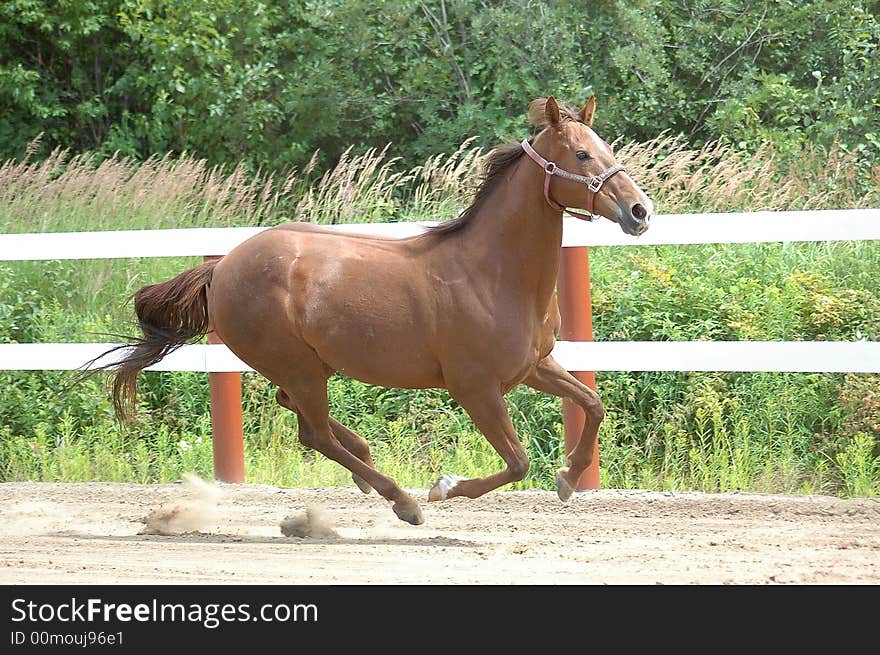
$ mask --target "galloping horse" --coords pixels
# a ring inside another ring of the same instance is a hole
[[[554,293],[560,258],[564,207],[586,207],[588,214],[569,212],[587,220],[595,213],[617,222],[625,233],[638,236],[648,228],[653,204],[615,160],[611,148],[591,128],[596,99],[591,98],[580,111],[559,104],[552,96],[530,102],[529,121],[541,130],[533,139],[496,148],[488,155],[483,178],[471,205],[456,218],[442,223],[415,237],[400,239],[342,233],[303,222],[280,225],[246,240],[221,259],[203,263],[163,283],[144,286],[135,295],[135,309],[143,335],[128,347],[124,358],[108,367],[114,370],[113,399],[118,414],[124,418],[133,410],[137,373],[182,345],[213,331],[241,359],[277,386],[276,401],[297,415],[300,441],[347,468],[361,491],[375,490],[390,502],[399,519],[418,525],[424,521],[418,502],[375,468],[367,441],[328,415],[327,381],[334,371],[373,385],[408,388],[446,388],[505,462],[503,471],[472,480],[444,474],[429,492],[429,502],[457,496],[475,497],[525,477],[530,463],[508,415],[503,395],[519,383],[568,399],[582,407],[587,418],[580,440],[556,475],[558,494],[564,502],[570,497],[581,474],[590,464],[604,407],[597,394],[566,371],[550,356],[560,319]]]

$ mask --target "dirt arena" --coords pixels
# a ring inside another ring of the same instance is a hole
[[[461,499],[427,504],[425,490],[412,490],[422,504],[426,522],[418,527],[399,522],[386,502],[374,493],[366,497],[356,489],[282,489],[259,485],[167,484],[163,485],[0,483],[0,584],[135,583],[352,584],[520,584],[875,584],[880,582],[880,500],[743,494],[710,494],[607,490],[577,493],[565,506],[548,492],[494,492],[478,500]],[[284,536],[282,522],[287,532],[312,536]]]

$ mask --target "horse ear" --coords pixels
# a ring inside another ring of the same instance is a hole
[[[596,103],[595,96],[591,96],[579,113],[579,117],[582,122],[589,126],[592,126]]]
[[[544,111],[544,115],[548,125],[555,126],[561,122],[561,117],[559,107],[557,102],[553,96],[549,96],[546,100]]]

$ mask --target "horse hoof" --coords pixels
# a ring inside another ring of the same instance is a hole
[[[446,499],[450,493],[459,482],[466,478],[459,476],[444,474],[438,480],[429,492],[428,497],[428,502],[433,502]]]
[[[399,501],[392,506],[393,512],[402,520],[413,525],[420,525],[424,523],[424,517],[418,505],[412,500],[412,504],[408,503],[404,504]]]
[[[568,483],[565,476],[569,471],[570,470],[566,467],[558,469],[556,476],[557,490],[558,496],[563,503],[569,500],[574,491],[574,487]]]
[[[356,485],[364,494],[368,494],[372,491],[372,487],[362,478],[356,474],[352,474],[352,480]]]

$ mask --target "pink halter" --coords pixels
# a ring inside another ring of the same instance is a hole
[[[527,140],[523,140],[521,145],[528,156],[542,167],[545,174],[544,187],[544,195],[547,202],[553,208],[570,214],[584,220],[594,220],[594,195],[599,192],[606,181],[618,172],[626,171],[624,167],[618,164],[595,176],[582,176],[559,168],[555,163],[546,160],[538,154]],[[553,174],[564,178],[585,184],[588,190],[586,208],[588,213],[584,214],[569,210],[551,198],[549,190],[550,180]]]

